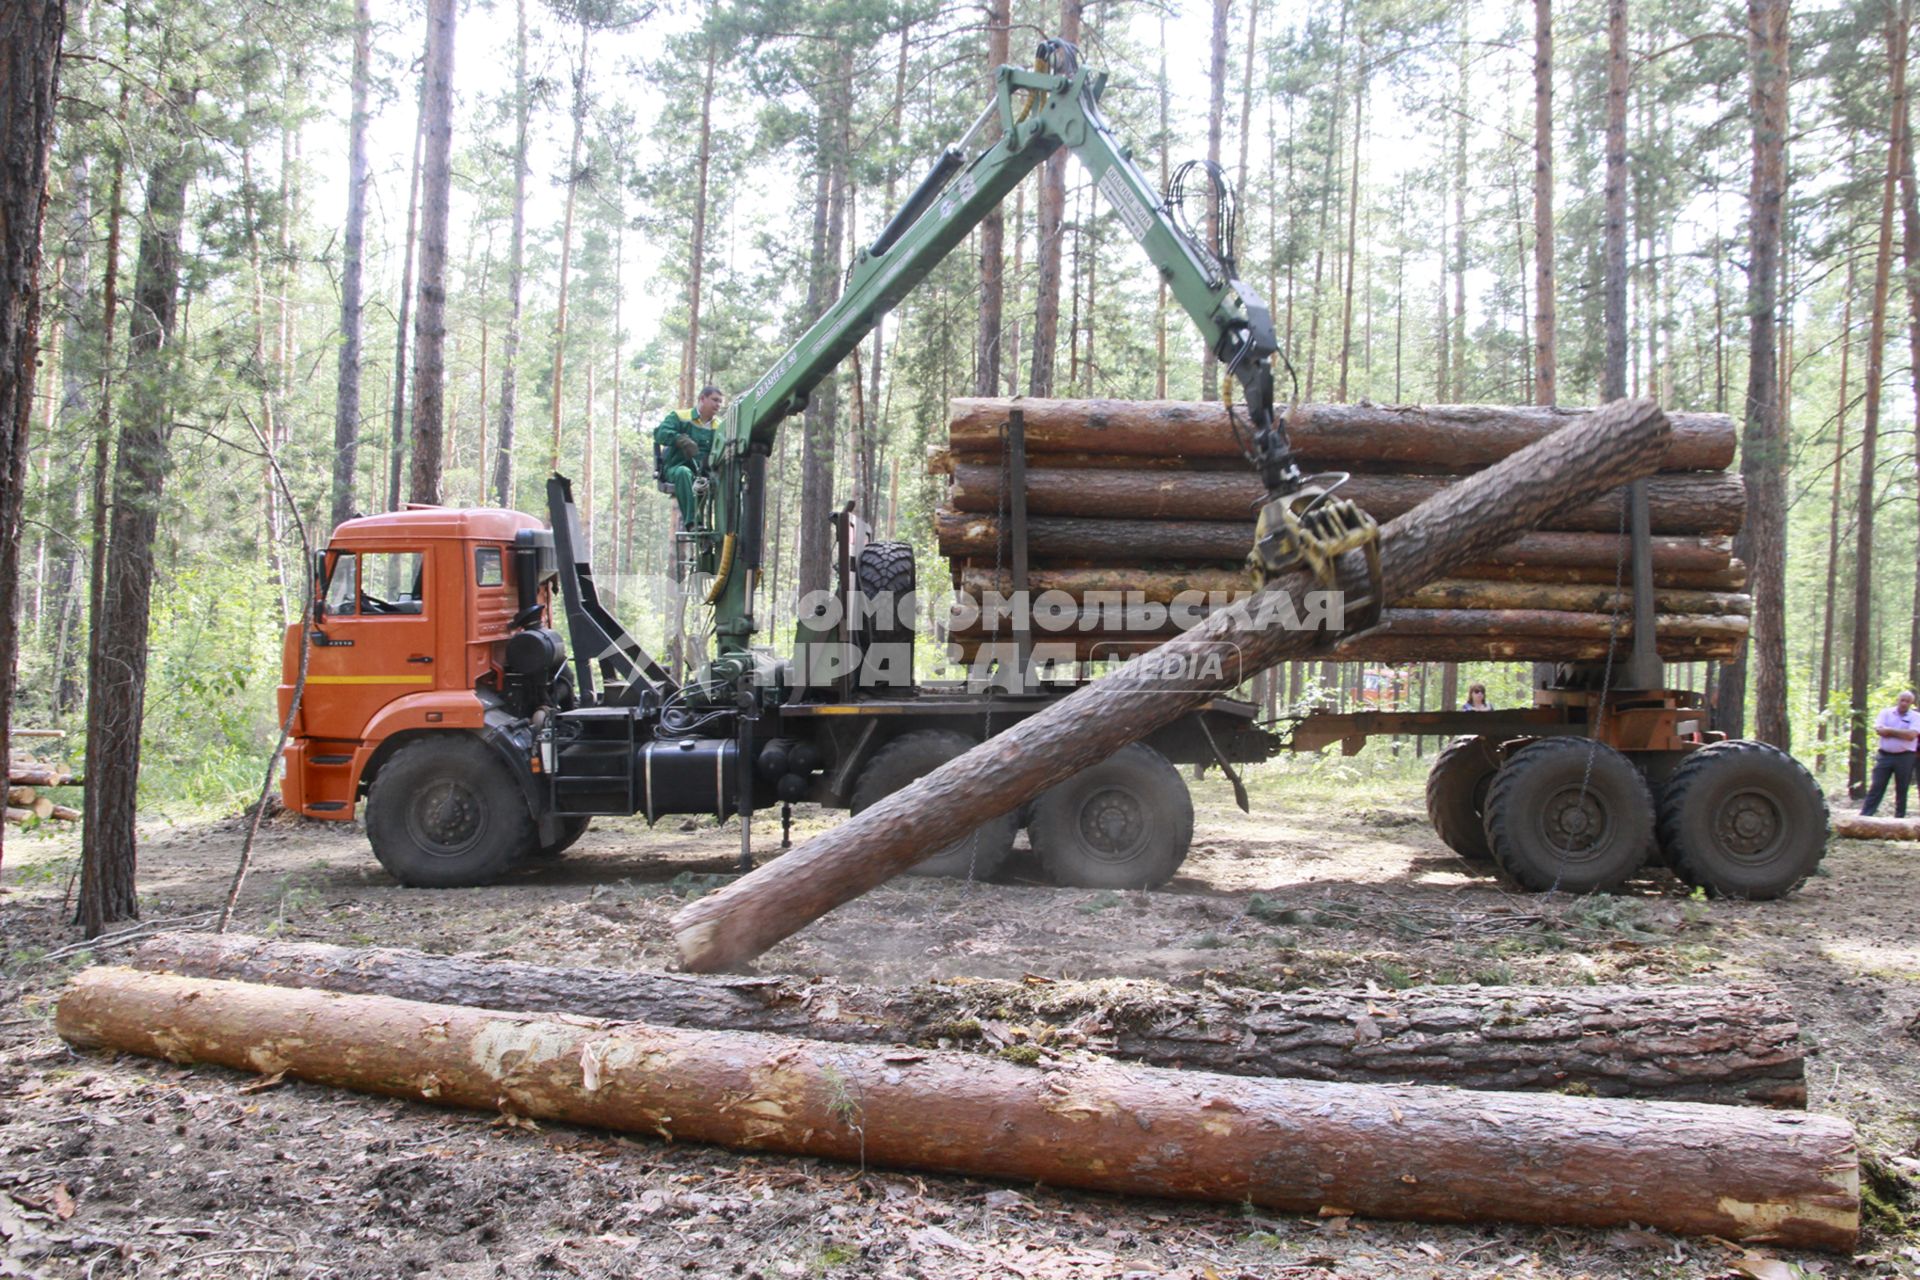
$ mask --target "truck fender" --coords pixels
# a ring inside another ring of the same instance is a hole
[[[534,750],[533,730],[527,722],[498,707],[488,707],[479,736],[502,760],[520,788],[535,822],[537,837],[542,844],[552,844],[562,836],[562,823],[549,802],[543,778],[533,772],[531,766]]]

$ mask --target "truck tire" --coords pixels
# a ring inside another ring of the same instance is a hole
[[[1583,738],[1551,737],[1534,741],[1513,752],[1493,779],[1486,796],[1484,825],[1494,862],[1503,874],[1526,889],[1587,894],[1615,889],[1644,864],[1653,845],[1654,813],[1645,779],[1623,754],[1603,744]]]
[[[1136,742],[1045,792],[1036,802],[1028,834],[1046,875],[1055,883],[1066,887],[1109,889],[1142,889],[1160,886],[1172,878],[1189,853],[1194,820],[1191,796],[1177,769],[1155,749]]]
[[[1429,820],[1441,840],[1454,852],[1470,862],[1485,863],[1492,860],[1483,821],[1485,799],[1492,780],[1501,765],[1495,741],[1483,736],[1465,736],[1454,739],[1436,756],[1427,777],[1425,793]]]
[[[590,827],[591,817],[583,815],[560,817],[561,834],[551,843],[541,843],[537,839],[527,852],[528,861],[541,861],[555,859],[576,843]]]
[[[861,773],[851,795],[850,811],[856,815],[975,747],[979,743],[964,734],[946,730],[922,730],[906,733],[881,745]],[[1011,854],[1015,830],[1015,815],[1010,812],[996,817],[956,842],[934,851],[908,869],[908,874],[982,880],[995,874]]]
[[[871,608],[876,601],[885,604],[877,614],[870,612],[857,631],[865,668],[864,655],[878,646],[886,646],[896,659],[895,671],[862,679],[861,688],[874,692],[912,688],[912,650],[915,638],[915,620],[910,610],[903,616],[897,606],[914,603],[917,579],[913,550],[909,543],[897,541],[875,541],[862,548],[855,562],[855,584],[864,604]],[[902,661],[906,670],[897,670]]]
[[[402,746],[378,773],[368,794],[367,827],[374,854],[387,871],[406,886],[440,888],[467,887],[490,883],[511,869],[522,852],[537,845],[534,821],[519,787],[495,753],[476,739],[452,733],[422,739]]]
[[[1763,742],[1739,740],[1711,744],[1692,753],[1668,778],[1659,807],[1658,829],[1663,855],[1680,879],[1715,896],[1754,900],[1774,899],[1789,893],[1815,871],[1826,850],[1829,816],[1825,798],[1811,774],[1791,755]]]

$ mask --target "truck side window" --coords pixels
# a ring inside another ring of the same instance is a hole
[[[503,557],[500,547],[482,547],[475,549],[475,582],[478,587],[498,587],[503,585]]]
[[[327,616],[355,616],[359,611],[357,605],[357,559],[354,554],[346,553],[335,556],[325,592],[325,609]]]
[[[397,615],[421,615],[424,611],[424,554],[419,552],[384,552],[362,554],[359,600],[361,613],[368,616]]]

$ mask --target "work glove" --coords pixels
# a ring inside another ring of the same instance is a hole
[[[693,492],[698,495],[704,495],[710,487],[708,478],[705,476],[696,476],[692,484]]]
[[[682,434],[676,438],[675,447],[682,456],[689,460],[696,459],[699,451],[697,443],[690,435]]]

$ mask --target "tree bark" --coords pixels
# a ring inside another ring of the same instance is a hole
[[[1853,1127],[1838,1118],[1758,1109],[1250,1078],[1093,1062],[1027,1067],[972,1055],[814,1042],[785,1036],[627,1025],[95,968],[79,976],[61,998],[56,1027],[69,1044],[220,1065],[448,1105],[752,1149],[1139,1195],[1252,1204],[1306,1214],[1334,1205],[1369,1217],[1642,1226],[1799,1247],[1852,1250],[1859,1232],[1858,1160]]]
[[[371,46],[370,0],[355,0],[346,214],[344,226],[341,284],[341,344],[338,358],[330,524],[337,526],[354,515],[361,415],[361,373],[364,326],[363,282],[368,165],[367,148]]]
[[[714,40],[708,39],[702,84],[696,171],[696,185],[689,256],[688,307],[688,329],[683,351],[679,398],[681,404],[690,406],[696,404],[700,387],[699,350],[706,236],[706,217],[711,167],[711,108],[716,79],[718,50]]]
[[[437,505],[442,499],[446,318],[446,276],[451,183],[451,149],[456,0],[428,0],[422,107],[425,138],[419,254],[418,300],[415,321],[410,501]]]
[[[1036,204],[1036,291],[1027,394],[1044,398],[1053,394],[1060,303],[1062,243],[1066,198],[1065,176],[1068,158],[1064,150],[1056,152],[1041,166]],[[1075,45],[1079,44],[1082,0],[1060,0],[1059,38]]]
[[[1411,1082],[1496,1090],[1549,1091],[1736,1104],[1805,1106],[1804,1055],[1791,1011],[1771,986],[1547,989],[1445,986],[1378,994],[1341,990],[1269,992],[1211,986],[1200,992],[1139,980],[1041,984],[990,981],[875,989],[794,977],[732,978],[492,961],[390,948],[363,949],[239,936],[174,933],[144,943],[128,964],[145,971],[512,1011],[551,1012],[686,1028],[764,1032],[842,1043],[903,1044],[992,1052],[1015,1040],[1084,1048],[1149,1065],[1258,1076],[1383,1083]]]
[[[1305,574],[1294,572],[1272,583],[1251,601],[1217,611],[1203,625],[1165,646],[1164,653],[1192,670],[1172,677],[1134,667],[1085,687],[795,851],[680,911],[673,919],[676,943],[689,969],[708,971],[742,963],[831,909],[903,870],[934,846],[1000,815],[1288,656],[1304,652],[1321,639],[1319,633],[1287,628],[1265,612],[1284,597],[1298,600],[1310,584]],[[1667,439],[1666,417],[1652,404],[1621,402],[1474,476],[1382,529],[1379,572],[1387,599],[1398,596],[1481,556],[1550,514],[1655,469]],[[1360,553],[1346,556],[1350,574]]]
[[[1098,519],[1048,516],[1028,520],[1029,550],[1037,561],[1075,561],[1074,567],[1160,563],[1243,564],[1254,533],[1251,522]],[[1535,532],[1521,535],[1476,559],[1474,572],[1458,576],[1481,577],[1481,566],[1500,565],[1543,569],[1579,567],[1605,570],[1611,582],[1628,554],[1628,539],[1611,533]],[[996,516],[958,513],[942,509],[935,512],[935,532],[940,553],[950,557],[1003,555],[1002,525]],[[1733,562],[1725,540],[1693,537],[1655,537],[1651,543],[1656,572],[1719,573]],[[1437,499],[1457,491],[1459,484],[1440,490]]]
[[[0,760],[6,759],[17,660],[19,552],[35,379],[39,353],[41,243],[51,149],[59,101],[58,76],[66,13],[65,0],[20,0],[0,8]]]
[[[1603,249],[1605,353],[1600,397],[1607,402],[1627,395],[1627,285],[1627,161],[1626,118],[1630,74],[1627,0],[1607,0],[1608,37],[1605,130],[1604,237]]]
[[[514,506],[517,367],[521,333],[525,263],[525,216],[530,114],[530,99],[527,68],[528,39],[525,0],[516,0],[517,31],[515,71],[515,114],[514,181],[508,285],[509,321],[502,348],[499,423],[494,475],[495,504],[510,509]]]
[[[1557,403],[1556,298],[1556,264],[1555,260],[1552,86],[1554,47],[1551,0],[1534,0],[1534,143],[1535,177],[1533,195],[1535,276],[1534,401],[1546,407]]]
[[[1748,523],[1735,539],[1735,551],[1751,565],[1754,629],[1746,659],[1753,669],[1754,737],[1786,750],[1791,745],[1787,703],[1785,615],[1787,516],[1786,474],[1791,456],[1776,329],[1786,171],[1785,154],[1788,108],[1789,0],[1748,0],[1748,41],[1753,164],[1750,189],[1749,371],[1741,462],[1748,495]]]
[[[1855,514],[1856,527],[1848,773],[1850,794],[1860,795],[1867,778],[1868,702],[1874,680],[1872,620],[1876,484],[1875,468],[1885,363],[1888,294],[1893,252],[1893,222],[1904,137],[1907,127],[1907,69],[1910,4],[1903,2],[1889,12],[1886,35],[1891,79],[1888,156],[1883,184],[1864,383],[1861,441],[1858,462],[1860,469]]]
[[[1624,662],[1631,645],[1630,635],[1613,639],[1570,636],[1413,635],[1371,631],[1339,643],[1327,651],[1336,661],[1403,665],[1418,662],[1442,663],[1442,699],[1452,709],[1458,702],[1458,664],[1466,662],[1534,663],[1575,663]],[[1155,652],[1175,636],[1171,634],[1064,632],[1037,636],[1035,657],[1038,662],[1086,662],[1121,661]],[[1656,633],[1656,652],[1665,660],[1676,662],[1724,661],[1740,650],[1746,634],[1676,635],[1664,628]],[[983,657],[1011,663],[1014,651],[1010,632],[1003,629],[997,640],[985,637],[953,637],[948,646],[949,660],[971,666]]]
[[[1035,597],[1055,591],[1079,604],[1091,597],[1166,604],[1191,593],[1230,596],[1251,592],[1250,580],[1244,569],[1042,569],[1028,573],[1028,591]],[[1437,580],[1390,603],[1389,607],[1434,609],[1537,609],[1606,614],[1627,607],[1631,593],[1610,583],[1518,582],[1452,577]],[[1747,615],[1750,598],[1738,592],[1688,588],[1663,588],[1656,597],[1656,610],[1665,614]],[[982,602],[989,591],[1009,596],[1013,588],[1010,571],[968,566],[959,574],[959,590]]]
[[[811,323],[838,299],[842,280],[841,267],[850,165],[849,146],[852,63],[850,51],[837,51],[828,77],[818,121],[815,233],[806,308],[806,322]],[[829,588],[833,568],[834,537],[831,519],[834,503],[838,393],[838,374],[829,374],[814,388],[803,415],[799,549],[797,584],[800,595]]]
[[[1227,65],[1227,42],[1231,0],[1212,0],[1209,54],[1209,99],[1207,122],[1207,162],[1214,173],[1223,173],[1222,161]],[[1205,243],[1210,252],[1217,245],[1225,254],[1231,254],[1233,246],[1222,244],[1221,210],[1217,187],[1210,179],[1206,186],[1207,198],[1204,226]],[[1201,379],[1201,400],[1212,401],[1219,400],[1219,371],[1217,357],[1212,349],[1202,352]]]
[[[137,917],[136,862],[136,805],[148,653],[147,644],[159,509],[169,465],[168,446],[174,411],[177,309],[182,260],[181,240],[187,188],[199,164],[198,142],[186,139],[162,147],[149,170],[132,299],[126,397],[113,476],[110,528],[100,608],[91,621],[98,640],[90,656],[85,801],[79,915],[87,937],[98,936],[108,924]],[[197,96],[195,89],[175,83],[165,97],[169,109],[184,116]]]
[[[1833,736],[1831,721],[1839,568],[1842,544],[1841,517],[1847,454],[1847,416],[1850,406],[1850,374],[1857,257],[1849,252],[1845,278],[1842,323],[1838,340],[1840,347],[1839,389],[1835,415],[1835,438],[1830,486],[1821,643],[1817,658],[1816,749],[1814,770],[1816,777],[1824,774],[1827,741]]]
[[[1902,254],[1903,273],[1908,306],[1909,374],[1916,409],[1920,411],[1920,190],[1916,189],[1914,150],[1910,119],[1900,129],[1900,193],[1903,225]],[[1916,569],[1909,639],[1909,686],[1920,684],[1920,556],[1916,556]],[[1920,481],[1920,437],[1916,437],[1914,476]],[[1911,11],[1911,3],[1903,6]]]
[[[975,395],[996,396],[1000,389],[1001,334],[1004,305],[1004,219],[997,205],[980,221],[980,296],[975,369]],[[986,11],[986,68],[989,75],[1010,60],[1011,0],[988,0]],[[999,138],[997,119],[982,143],[991,143]]]
[[[1180,472],[1166,471],[1032,468],[1026,472],[1025,501],[1030,514],[1139,519],[1245,519],[1263,498],[1264,488],[1258,476],[1242,471]],[[1746,507],[1745,490],[1739,477],[1699,473],[1681,473],[1648,480],[1653,533],[1672,535],[1727,535],[1740,530]],[[1396,517],[1455,482],[1456,476],[1354,475],[1338,491],[1380,521]],[[1006,478],[1002,469],[991,463],[955,462],[945,501],[954,510],[992,514],[1004,510]],[[1626,495],[1619,492],[1554,516],[1551,529],[1615,533],[1619,528]]]
[[[1835,812],[1831,818],[1831,833],[1836,838],[1891,841],[1920,841],[1920,819],[1871,817],[1849,812]]]
[[[574,73],[571,140],[565,184],[566,188],[554,328],[554,351],[550,382],[551,424],[549,471],[560,470],[562,452],[563,391],[573,233],[579,184],[583,176],[580,157],[587,111],[591,27],[581,12],[579,61]]]
[[[398,313],[395,326],[394,371],[390,411],[387,510],[398,510],[401,502],[401,462],[406,441],[405,412],[408,401],[408,332],[411,320],[419,192],[427,123],[425,84],[423,79],[409,180],[409,195],[404,238],[403,265]]]
[[[1289,436],[1298,456],[1311,465],[1366,462],[1369,469],[1398,467],[1432,472],[1473,470],[1501,459],[1571,423],[1583,420],[1595,410],[1520,406],[1460,405],[1355,405],[1305,404],[1289,415]],[[1244,465],[1244,452],[1222,406],[1193,402],[956,398],[949,403],[948,443],[954,455],[997,461],[1008,411],[1023,410],[1029,452],[1035,455],[1081,452],[1157,460],[1232,459]],[[1735,421],[1723,414],[1676,413],[1661,470],[1724,470],[1733,462],[1738,435]]]

